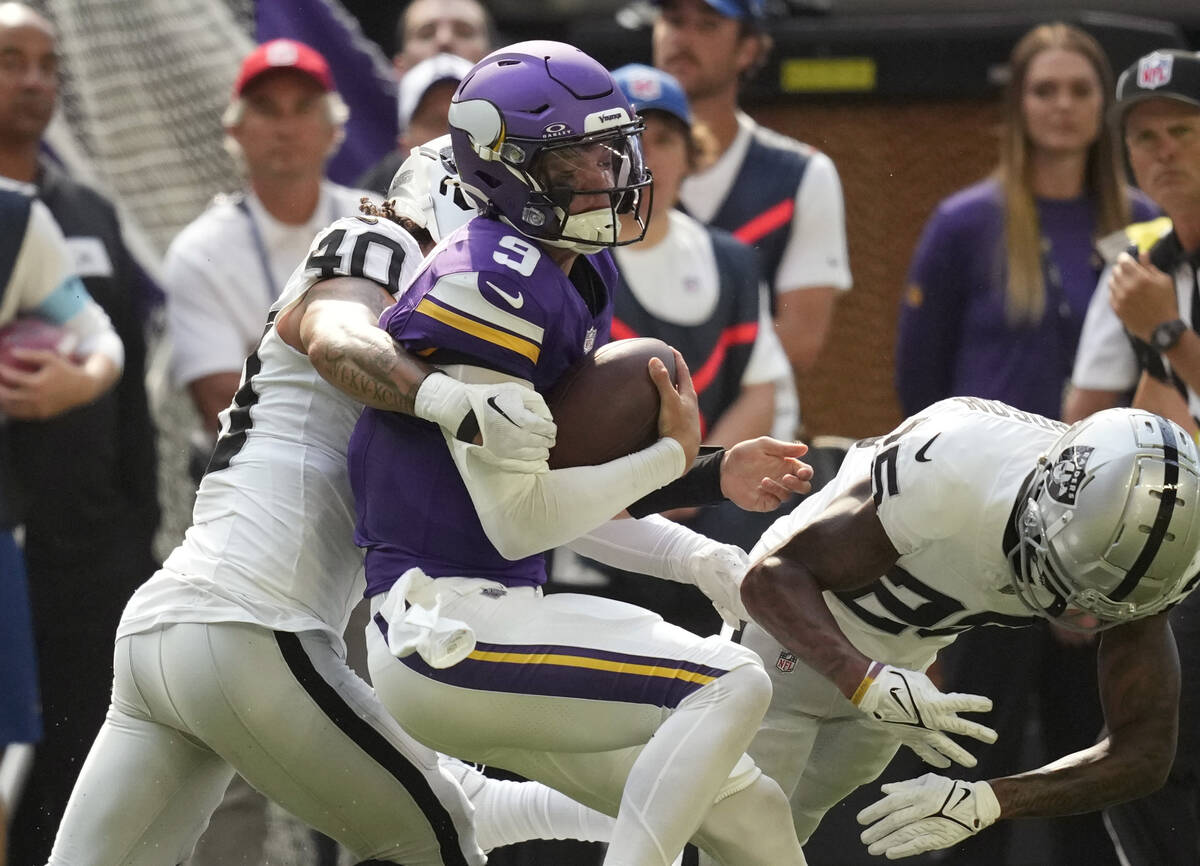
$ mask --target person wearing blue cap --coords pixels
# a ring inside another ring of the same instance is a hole
[[[775,327],[797,376],[810,370],[827,338],[835,296],[851,286],[846,242],[844,208],[839,176],[829,157],[802,143],[759,126],[738,105],[739,88],[762,67],[773,43],[765,30],[764,0],[655,0],[661,11],[653,27],[653,65],[677,77],[688,97],[695,116],[709,128],[716,139],[718,156],[711,165],[687,179],[681,190],[681,204],[700,221],[722,228],[759,250],[771,292]]]
[[[792,388],[788,361],[771,325],[766,292],[755,252],[724,231],[706,225],[675,208],[684,179],[711,158],[712,136],[694,118],[681,84],[669,74],[644,64],[629,64],[614,71],[613,77],[644,122],[643,152],[654,179],[654,206],[642,242],[614,249],[621,287],[614,294],[613,338],[644,336],[660,338],[680,351],[695,372],[704,444],[724,447],[771,432],[778,388]],[[610,578],[603,594],[648,607],[674,623],[699,634],[714,634],[722,623],[702,594],[685,585],[651,580],[611,568],[600,569]],[[669,514],[705,536],[748,548],[775,515],[756,521],[745,511],[718,506]]]

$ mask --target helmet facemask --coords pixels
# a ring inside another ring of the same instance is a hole
[[[525,235],[549,245],[588,254],[610,247],[637,242],[644,236],[652,202],[651,176],[643,160],[640,138],[643,122],[639,119],[620,127],[552,144],[506,139],[496,151],[494,159],[530,190],[517,216],[494,206],[499,217]],[[598,206],[572,214],[580,199],[595,199]],[[620,219],[621,214],[631,214],[632,225]]]
[[[1013,585],[1019,598],[1030,611],[1070,631],[1093,633],[1107,629],[1138,616],[1134,604],[1113,602],[1092,587],[1078,592],[1064,576],[1064,569],[1057,563],[1053,548],[1046,542],[1047,532],[1044,517],[1036,499],[1041,491],[1034,489],[1018,512],[1016,520],[1019,543],[1009,554]]]
[[[535,193],[542,193],[553,210],[552,233],[558,237],[542,239],[551,245],[588,253],[598,252],[600,248],[623,245],[639,241],[644,235],[652,201],[651,177],[643,159],[640,137],[642,123],[638,121],[614,133],[592,137],[577,143],[541,148],[531,172]],[[594,198],[599,206],[574,213],[577,201]],[[631,214],[633,226],[626,227],[621,219],[622,214]],[[584,188],[576,188],[575,183],[582,183]]]

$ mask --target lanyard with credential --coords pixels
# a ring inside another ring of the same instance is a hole
[[[260,228],[246,200],[243,196],[236,205],[246,217],[250,227],[251,235],[260,263],[264,280],[264,285],[268,294],[267,309],[273,304],[279,293],[278,288],[274,279],[269,256]]]
[[[259,258],[264,280],[264,285],[268,293],[268,301],[265,309],[269,309],[279,296],[280,292],[273,275],[269,253],[259,226],[248,204],[247,200],[244,196],[238,201],[237,206],[247,218],[250,228],[252,238]],[[330,224],[338,218],[337,203],[331,199],[329,206],[329,212],[326,225]]]

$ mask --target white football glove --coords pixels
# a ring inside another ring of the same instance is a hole
[[[863,712],[884,726],[927,763],[942,768],[949,767],[951,760],[965,767],[975,767],[976,758],[948,737],[946,733],[968,736],[985,743],[994,743],[998,735],[992,728],[957,716],[958,712],[986,712],[992,710],[992,702],[988,697],[959,693],[941,693],[925,674],[874,662],[852,700]]]
[[[750,564],[748,555],[737,546],[713,542],[688,555],[686,570],[694,580],[695,585],[709,598],[724,623],[737,630],[743,621],[749,621],[750,617],[741,600],[740,586]]]
[[[918,778],[884,785],[880,789],[886,796],[860,812],[857,817],[859,824],[870,825],[859,836],[871,855],[883,855],[893,860],[929,851],[951,847],[991,825],[1000,817],[1001,807],[989,784],[985,781],[967,782],[929,773]]]
[[[549,452],[555,443],[556,428],[542,396],[533,389],[519,383],[466,384],[448,375],[435,372],[424,379],[415,395],[414,416],[437,424],[461,441],[472,444],[477,433],[481,436],[481,458],[508,471],[531,473],[546,471]]]

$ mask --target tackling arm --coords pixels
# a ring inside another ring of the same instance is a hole
[[[1100,696],[1109,735],[1092,747],[1061,758],[1034,771],[990,781],[1005,817],[1049,817],[1093,811],[1146,795],[1162,786],[1173,763],[1177,734],[1180,675],[1178,655],[1165,613],[1110,629],[1102,634],[1098,655]]]
[[[860,834],[870,853],[894,859],[952,846],[987,827],[999,818],[1052,817],[1089,812],[1146,795],[1163,785],[1174,759],[1178,724],[1179,660],[1165,613],[1120,626],[1104,633],[1098,655],[1101,699],[1109,734],[1097,744],[1026,773],[987,781],[967,782],[933,774],[881,786],[885,797],[860,812],[858,822],[870,825]]]
[[[825,602],[821,592],[859,589],[876,581],[900,557],[877,515],[868,480],[863,479],[829,504],[825,511],[778,549],[753,567],[742,583],[742,598],[753,619],[788,649],[836,685],[855,706],[933,766],[948,767],[952,761],[974,767],[976,759],[946,734],[959,734],[990,743],[997,737],[990,728],[958,716],[959,712],[983,712],[991,709],[991,700],[970,694],[942,693],[924,673],[882,663],[865,656],[845,637]]]
[[[277,326],[281,337],[295,348],[307,354],[314,367],[323,378],[360,402],[377,409],[412,414],[417,391],[422,382],[435,369],[399,349],[392,338],[377,326],[379,315],[394,302],[385,289],[372,281],[350,277],[340,277],[317,283],[294,305],[281,313]]]
[[[554,443],[555,429],[542,397],[531,388],[513,382],[465,384],[420,361],[399,346],[386,331],[376,326],[381,313],[394,302],[390,294],[374,281],[352,277],[339,277],[315,283],[294,305],[282,311],[276,325],[282,340],[307,355],[320,376],[353,398],[376,409],[406,413],[437,423],[457,439],[482,446],[481,457],[515,472],[540,472]]]
[[[837,591],[863,588],[878,579],[899,557],[877,517],[866,478],[831,503],[827,509],[783,545],[752,566],[742,583],[741,598],[754,621],[809,665],[832,681],[847,698],[853,697],[873,661],[857,650],[841,631],[821,594],[826,590]]]

